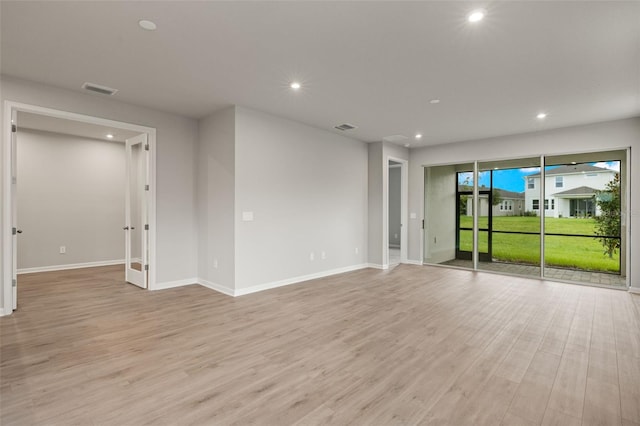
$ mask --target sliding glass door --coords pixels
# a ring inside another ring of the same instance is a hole
[[[608,286],[626,286],[626,230],[623,218],[627,207],[626,150],[606,152],[529,158],[425,167],[424,263],[445,265],[504,273]]]

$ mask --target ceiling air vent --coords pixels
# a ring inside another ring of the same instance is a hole
[[[336,129],[343,131],[351,130],[356,129],[356,128],[357,127],[347,123],[343,123],[345,124],[342,124],[335,126],[335,130]]]
[[[86,82],[82,85],[83,89],[101,94],[107,95],[111,96],[118,92],[118,89],[114,89],[109,87],[103,86],[97,84]]]

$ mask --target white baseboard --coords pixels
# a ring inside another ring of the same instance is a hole
[[[294,284],[302,282],[338,274],[349,272],[366,268],[368,264],[359,264],[320,272],[273,282],[266,283],[244,288],[236,289],[234,292],[234,296],[240,296],[275,288]]]
[[[197,283],[203,286],[214,290],[229,296],[236,296],[234,290],[225,286],[218,284],[212,282],[201,278],[197,278]]]
[[[383,269],[388,269],[388,264],[385,268],[385,265],[372,263],[367,263],[365,267],[370,268],[378,269],[385,270]]]
[[[412,260],[408,259],[403,263],[409,264],[422,266],[423,264],[423,262],[416,260]]]
[[[56,265],[18,269],[16,274],[21,274],[41,272],[46,272],[55,271],[76,269],[92,267],[107,266],[117,265],[126,263],[124,259],[118,260],[100,261],[92,262],[78,263],[74,264]]]
[[[5,313],[5,312],[4,308],[0,308],[0,317],[3,316],[7,315]]]
[[[400,248],[402,247],[398,244],[389,244],[389,248]]]
[[[161,290],[179,287],[190,285],[198,284],[198,278],[191,278],[189,279],[185,279],[167,282],[157,283],[155,285],[152,289],[150,286],[149,290],[155,291],[156,290]]]
[[[629,293],[640,294],[640,287],[632,287],[634,286],[628,288],[630,289],[627,291],[631,292]]]

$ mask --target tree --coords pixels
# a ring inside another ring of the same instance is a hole
[[[605,254],[612,258],[614,253],[620,248],[621,210],[620,185],[620,180],[619,173],[616,173],[614,177],[606,186],[604,190],[596,192],[596,203],[600,210],[600,215],[595,216],[596,225],[595,230],[598,239],[603,245]]]
[[[501,196],[499,190],[495,188],[493,188],[492,191],[492,205],[494,206],[498,205],[503,201]]]

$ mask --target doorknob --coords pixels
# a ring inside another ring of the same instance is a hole
[[[130,227],[127,226],[123,227],[123,230],[129,230],[129,228]]]
[[[19,228],[16,232],[19,234],[21,234],[23,231],[20,229]]]

